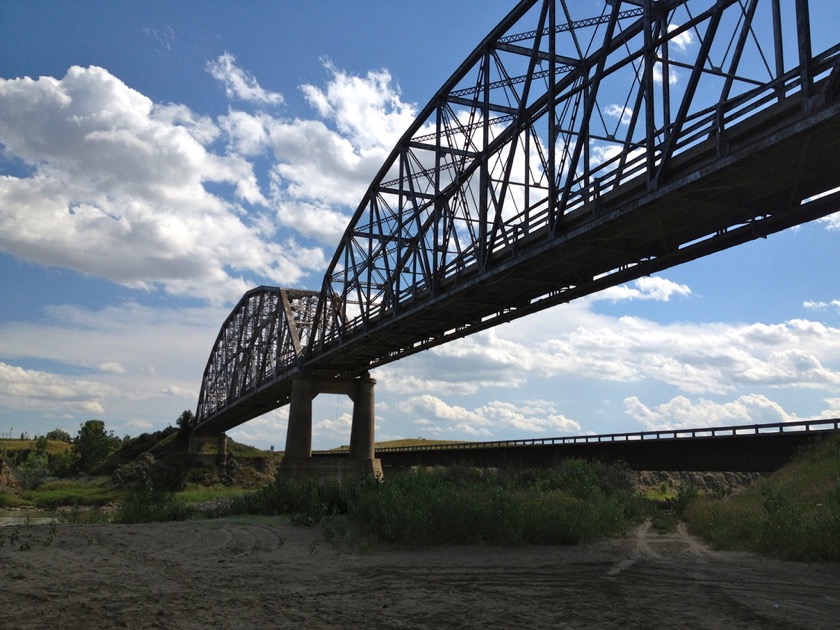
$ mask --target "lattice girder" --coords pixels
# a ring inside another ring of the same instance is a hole
[[[314,342],[307,353],[312,358],[423,301],[431,304],[463,277],[491,272],[502,254],[562,234],[572,217],[629,180],[642,178],[649,190],[662,186],[674,160],[711,136],[723,136],[731,125],[793,93],[808,90],[814,79],[827,73],[837,56],[836,47],[814,60],[803,43],[809,30],[807,2],[780,3],[776,0],[649,0],[619,1],[525,0],[491,33],[441,89],[396,146],[363,198],[324,277],[321,300],[334,296],[332,311],[325,305],[318,311]],[[532,301],[556,288],[536,289]],[[367,367],[385,362],[378,356]]]
[[[305,348],[310,339],[319,293],[312,291],[261,286],[246,293],[225,321],[218,335],[204,372],[196,417],[202,420],[245,395],[278,378],[299,368]]]

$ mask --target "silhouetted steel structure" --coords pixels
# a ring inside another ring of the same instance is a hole
[[[523,0],[481,43],[434,96],[396,146],[363,197],[331,261],[319,292],[261,287],[246,294],[222,327],[205,370],[197,412],[199,431],[223,431],[288,402],[295,377],[346,378],[441,343],[829,214],[838,208],[836,193],[803,203],[840,185],[836,156],[840,147],[840,37],[814,55],[811,24],[835,20],[834,14],[810,16],[808,0]]]

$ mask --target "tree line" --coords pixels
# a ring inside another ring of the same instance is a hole
[[[75,436],[63,429],[55,429],[43,435],[34,437],[34,448],[1,453],[4,457],[15,465],[25,478],[26,486],[35,487],[49,477],[63,478],[94,473],[110,456],[131,439],[129,436],[122,438],[116,436],[112,430],[108,430],[104,421],[99,419],[90,419],[83,423]],[[190,410],[182,413],[176,421],[178,430],[186,433],[192,428],[195,418]],[[49,445],[51,441],[65,442],[71,445],[69,449],[60,452],[50,451]]]

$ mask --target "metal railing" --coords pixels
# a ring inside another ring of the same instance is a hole
[[[709,427],[689,429],[676,429],[595,435],[569,436],[483,442],[470,442],[447,444],[434,444],[398,447],[377,448],[375,452],[380,453],[440,450],[454,450],[549,445],[591,443],[704,438],[711,437],[720,438],[746,435],[818,431],[840,431],[840,418],[827,419],[720,427]],[[336,453],[332,451],[318,451],[319,454]]]

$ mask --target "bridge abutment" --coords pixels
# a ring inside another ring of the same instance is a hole
[[[293,478],[324,478],[339,479],[350,476],[371,475],[382,478],[381,461],[374,456],[374,422],[375,418],[374,391],[375,380],[366,372],[356,379],[322,379],[306,376],[296,377],[292,383],[285,452],[281,467],[283,474]],[[353,402],[353,409],[349,455],[340,455],[312,459],[312,400],[320,393],[343,394],[349,396]]]
[[[188,444],[188,455],[198,461],[211,464],[223,465],[227,459],[227,437],[224,432],[218,433],[205,433],[191,432]]]

